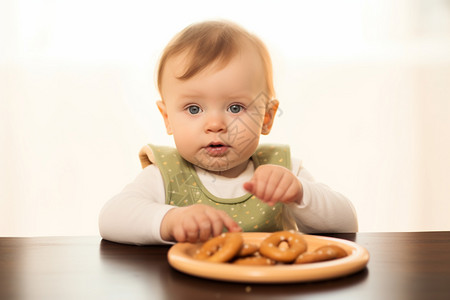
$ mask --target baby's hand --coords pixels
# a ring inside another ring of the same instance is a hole
[[[303,188],[297,177],[289,170],[281,166],[273,165],[261,165],[256,169],[252,179],[248,182],[244,183],[244,188],[250,193],[254,195],[270,206],[274,205],[278,202],[287,203],[295,203],[300,204],[303,196]]]
[[[223,231],[223,227],[225,227],[231,232],[238,232],[242,230],[237,223],[229,216],[225,212],[206,205],[198,204],[189,206],[173,208],[166,214],[162,221],[161,228],[161,236],[165,241],[188,242],[203,242],[212,237],[220,235]]]

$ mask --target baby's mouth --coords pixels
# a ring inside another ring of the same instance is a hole
[[[213,156],[221,156],[225,154],[228,150],[229,148],[230,147],[226,145],[218,142],[214,142],[209,144],[205,147],[206,152],[210,155]]]

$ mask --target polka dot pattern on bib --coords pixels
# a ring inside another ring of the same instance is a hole
[[[196,204],[202,204],[209,205],[226,212],[241,226],[244,231],[275,231],[282,230],[282,204],[280,203],[270,207],[254,196],[249,194],[235,199],[224,199],[216,197],[208,192],[203,185],[197,175],[193,166],[182,158],[175,149],[168,147],[158,147],[150,145],[153,151],[156,162],[162,173],[166,190],[166,203],[176,206],[186,206]],[[256,167],[260,165],[270,163],[290,167],[290,156],[289,149],[285,147],[267,145],[258,148],[252,158]]]

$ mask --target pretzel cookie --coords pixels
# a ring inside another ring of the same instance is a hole
[[[301,234],[289,231],[280,231],[272,234],[262,241],[259,252],[264,256],[279,262],[288,263],[292,262],[301,254],[306,251],[307,245],[304,239]],[[286,248],[279,247],[282,242],[286,242],[289,246]]]
[[[300,264],[317,262],[331,260],[340,258],[344,257],[348,255],[346,251],[340,247],[335,245],[327,245],[318,248],[313,252],[307,252],[300,255],[295,261],[296,264]]]
[[[196,254],[195,258],[200,260],[204,260],[210,262],[226,262],[232,259],[239,252],[242,247],[243,243],[243,239],[240,233],[232,233],[228,232],[220,235],[211,239],[204,243]]]
[[[244,241],[244,243],[237,255],[239,257],[246,257],[255,254],[259,250],[259,246],[255,244],[245,243]]]

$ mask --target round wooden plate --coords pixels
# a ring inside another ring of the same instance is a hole
[[[304,235],[305,240],[308,246],[308,251],[313,251],[318,247],[330,244],[334,244],[343,248],[349,254],[346,257],[329,261],[305,264],[298,264],[267,266],[247,266],[235,265],[227,263],[215,263],[200,261],[193,258],[194,253],[202,244],[182,243],[178,243],[169,248],[168,257],[169,264],[174,268],[184,273],[209,279],[237,282],[260,283],[281,283],[314,281],[323,280],[345,276],[359,271],[366,267],[369,260],[369,253],[365,248],[353,242],[341,239],[320,236]],[[245,242],[250,243],[258,244],[271,233],[250,232],[242,234]]]

